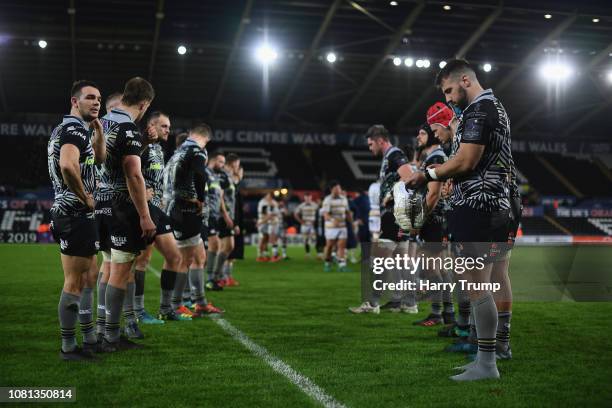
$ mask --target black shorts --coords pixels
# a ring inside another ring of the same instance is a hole
[[[440,252],[443,248],[443,244],[444,232],[443,224],[436,222],[426,222],[422,227],[419,232],[419,236],[421,240],[425,242],[425,246],[428,250]]]
[[[143,250],[151,243],[143,238],[139,215],[134,205],[130,202],[117,202],[113,201],[112,205],[111,232],[110,241],[111,239],[111,249],[114,249],[136,254]]]
[[[111,247],[111,241],[110,236],[112,217],[112,205],[111,201],[100,201],[96,202],[94,211],[96,224],[99,238],[100,248],[101,251],[110,251]]]
[[[99,243],[98,232],[95,220],[93,216],[69,216],[57,215],[51,214],[51,231],[54,238],[60,245],[60,250],[62,254],[71,256],[88,257],[95,255],[99,249]]]
[[[175,238],[180,241],[188,239],[201,234],[202,224],[202,215],[198,213],[198,209],[195,204],[188,202],[173,201],[168,209],[168,216],[170,217]]]
[[[210,216],[208,220],[208,227],[207,236],[214,236],[218,234],[218,218],[211,216]]]
[[[466,206],[455,208],[449,217],[449,230],[452,236],[454,244],[458,244],[460,249],[459,253],[461,256],[478,257],[484,257],[485,263],[494,262],[501,259],[506,255],[508,248],[507,244],[510,219],[510,210],[503,210],[492,212],[486,212],[473,209]]]
[[[228,227],[224,219],[222,217],[218,219],[218,234],[219,238],[224,238],[232,236],[234,236],[234,229]]]
[[[172,222],[170,218],[158,207],[150,203],[149,202],[148,208],[149,206],[149,211],[153,222],[157,228],[157,235],[167,234],[172,232]]]
[[[402,240],[400,236],[400,227],[396,224],[394,214],[390,211],[385,211],[381,216],[381,232],[379,236],[379,239],[389,240],[395,242],[399,242]]]
[[[209,228],[207,224],[203,223],[202,224],[200,234],[201,237],[203,242],[207,242],[209,234]]]

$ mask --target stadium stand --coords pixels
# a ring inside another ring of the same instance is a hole
[[[569,190],[535,158],[535,155],[531,153],[513,153],[513,157],[516,165],[529,181],[530,185],[535,188],[538,193],[542,195],[572,195],[571,191]]]
[[[543,217],[526,217],[521,220],[521,227],[524,235],[565,235],[567,231],[564,231],[551,223],[550,221]]]
[[[601,171],[599,167],[588,158],[580,159],[573,157],[548,154],[546,158],[558,171],[563,173],[564,177],[570,182],[583,194],[590,197],[604,197],[609,195],[612,191],[612,180],[609,180]]]

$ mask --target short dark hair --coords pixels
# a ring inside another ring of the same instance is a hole
[[[80,96],[81,92],[82,89],[89,86],[94,88],[99,89],[99,88],[95,82],[88,80],[77,80],[72,84],[71,91],[71,97],[76,97]]]
[[[234,153],[229,153],[226,157],[226,164],[230,165],[231,164],[235,162],[240,160],[240,159],[238,155]]]
[[[122,97],[122,94],[119,92],[113,92],[113,93],[107,96],[106,100],[108,101],[113,99]]]
[[[170,116],[161,111],[154,111],[149,115],[147,120],[147,124],[149,124],[154,121],[158,119],[163,116],[168,117]]]
[[[212,129],[208,124],[204,123],[200,123],[190,129],[189,133],[193,133],[196,134],[203,136],[208,136],[211,140],[213,135]]]
[[[177,134],[175,139],[176,143],[176,147],[178,147],[183,144],[188,137],[188,135],[186,132],[182,132],[182,133]]]
[[[341,187],[341,184],[339,180],[331,180],[328,184],[328,189],[330,190],[337,185]]]
[[[152,85],[145,79],[140,77],[134,77],[126,82],[122,97],[122,103],[128,106],[133,106],[143,102],[152,102],[155,97],[155,92]]]
[[[365,133],[366,138],[377,139],[381,138],[385,140],[389,140],[390,139],[390,135],[388,130],[383,126],[385,125],[376,124],[378,125],[373,125],[367,130],[366,135]]]
[[[475,75],[475,70],[467,60],[463,59],[453,59],[446,62],[446,64],[438,73],[435,80],[435,86],[440,87],[442,81],[446,79],[452,75],[458,73],[462,71],[470,71]]]

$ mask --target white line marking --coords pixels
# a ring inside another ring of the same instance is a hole
[[[348,408],[343,404],[335,400],[332,396],[328,395],[325,391],[314,383],[307,377],[298,372],[281,360],[275,357],[264,348],[252,341],[249,337],[226,320],[218,317],[210,317],[213,321],[250,351],[269,365],[276,372],[286,377],[289,381],[295,385],[303,392],[320,403],[327,408]],[[160,271],[148,265],[147,269],[159,277],[161,276]]]
[[[148,270],[154,273],[157,277],[161,277],[161,272],[158,270],[154,268],[149,265],[148,267],[147,265],[147,270]]]
[[[258,357],[265,361],[274,371],[286,377],[289,381],[295,385],[303,392],[327,408],[346,408],[346,406],[329,395],[321,388],[314,383],[307,377],[301,374],[284,362],[271,354],[263,347],[255,343],[245,334],[235,327],[225,319],[219,318],[211,317],[212,320],[238,341],[246,348]]]

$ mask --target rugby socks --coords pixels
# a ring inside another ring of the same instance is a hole
[[[93,312],[92,310],[94,297],[93,292],[93,288],[85,287],[82,290],[79,307],[79,322],[84,343],[93,344],[97,342],[93,318]]]
[[[233,272],[234,262],[232,261],[228,261],[227,266],[226,276],[228,277],[232,277]]]
[[[61,348],[63,352],[70,352],[74,351],[77,345],[76,336],[76,324],[78,315],[80,296],[67,293],[62,290],[58,307],[58,312],[61,332],[62,344]]]
[[[183,273],[179,271],[176,275],[176,280],[174,285],[174,289],[172,293],[172,297],[171,304],[173,310],[178,309],[182,304],[182,299],[184,290],[188,280],[188,276],[187,272]]]
[[[274,257],[278,257],[278,246],[279,245],[275,244],[273,246],[272,252],[272,256]]]
[[[287,258],[287,247],[286,243],[283,243],[281,248],[282,254],[282,258]]]
[[[136,316],[134,312],[135,283],[136,282],[128,282],[125,293],[125,297],[123,305],[123,316],[127,324],[136,322]]]
[[[222,279],[223,275],[223,268],[228,256],[224,253],[223,252],[219,252],[218,254],[217,252],[216,264],[214,268],[213,277],[215,281]]]
[[[204,269],[200,268],[194,268],[189,270],[189,279],[191,283],[191,287],[193,288],[193,299],[196,304],[203,306],[207,304],[205,297],[204,287],[202,281]]]
[[[479,299],[472,302],[473,306],[473,313],[478,335],[478,351],[476,359],[476,364],[467,366],[465,373],[450,377],[453,381],[470,381],[491,378],[499,378],[499,373],[496,366],[496,357],[495,353],[496,347],[496,342],[495,335],[497,328],[498,319],[496,306],[491,293],[486,291],[486,294]]]
[[[100,272],[98,276],[97,297],[97,311],[96,330],[96,334],[99,336],[104,334],[105,330],[105,321],[106,317],[105,302],[106,302],[105,297],[107,287],[107,283],[101,282],[102,273]]]
[[[114,343],[119,340],[120,332],[120,322],[123,303],[125,298],[126,290],[118,288],[108,284],[106,290],[105,299],[106,297],[106,314],[105,335],[105,339],[109,342]]]
[[[499,311],[498,314],[498,321],[496,337],[496,350],[499,351],[504,352],[508,351],[509,347],[510,337],[510,324],[512,315],[512,311]]]
[[[345,268],[347,264],[346,259],[344,258],[339,258],[338,261],[338,267],[341,268]]]
[[[172,296],[177,276],[177,272],[172,271],[163,269],[161,273],[160,282],[161,287],[160,308],[160,312],[168,312],[172,310],[171,301]]]
[[[431,314],[438,316],[442,316],[443,304],[443,295],[442,290],[430,290],[431,298]],[[431,278],[431,282],[435,282],[438,288],[442,281],[441,276],[435,275]]]
[[[496,340],[495,335],[497,330],[498,320],[498,316],[496,306],[491,293],[487,292],[484,296],[474,302],[474,317],[478,338],[478,362],[486,364],[495,364],[495,350]]]
[[[134,311],[137,317],[141,315],[144,310],[144,298],[145,276],[145,271],[139,270],[135,270],[135,286],[134,307]]]
[[[207,251],[207,262],[206,269],[208,280],[213,280],[214,270],[215,265],[218,252]]]
[[[306,241],[305,244],[305,252],[308,254],[310,254],[310,246],[309,241]]]

